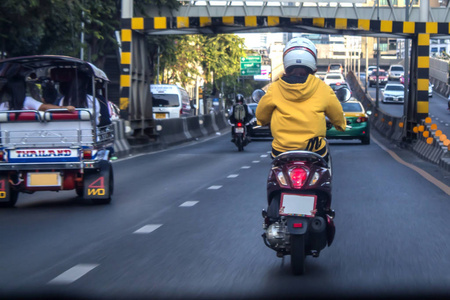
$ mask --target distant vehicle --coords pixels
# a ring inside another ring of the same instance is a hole
[[[343,73],[343,68],[341,64],[339,63],[332,63],[330,64],[329,64],[327,72],[329,73],[333,72],[337,72],[341,74]]]
[[[272,136],[270,128],[268,125],[264,126],[258,126],[256,122],[256,117],[249,122],[252,124],[252,128],[249,133],[250,137],[266,137],[271,138]],[[252,111],[254,116],[255,116],[256,109],[258,104],[256,103],[249,103],[248,106]]]
[[[333,83],[338,83],[336,82],[344,83],[345,81],[345,79],[343,75],[339,73],[327,73],[327,74],[324,79],[324,82],[328,85],[332,84]]]
[[[377,69],[377,66],[369,66],[367,69],[367,70],[366,74],[370,75],[373,71]]]
[[[343,132],[339,131],[333,127],[327,130],[326,137],[328,139],[343,139],[347,140],[352,139],[360,139],[363,144],[370,144],[370,134],[369,115],[372,113],[369,111],[365,112],[364,108],[360,102],[354,98],[346,102],[341,103],[347,122],[347,129]]]
[[[316,77],[322,80],[324,80],[324,78],[327,73],[328,72],[319,71],[318,70],[315,74]]]
[[[186,90],[182,88],[172,84],[150,84],[150,90],[152,95],[153,113],[153,118],[158,119],[179,118],[181,117],[193,115],[194,110],[191,107],[189,96]]]
[[[344,87],[350,90],[351,90],[348,84],[344,82],[338,82],[336,83],[332,83],[328,85],[334,90],[332,91],[334,91],[338,89],[339,88]]]
[[[383,69],[379,69],[379,71],[378,71],[375,69],[369,76],[368,83],[369,81],[369,87],[371,87],[374,85],[376,85],[377,79],[377,72],[378,74],[378,81],[379,85],[386,85],[388,81],[388,76],[387,72]]]
[[[388,71],[388,74],[389,80],[399,80],[402,75],[404,75],[404,67],[401,65],[391,65]]]
[[[431,97],[433,96],[433,89],[434,85],[429,82],[428,94],[430,98]]]
[[[404,85],[401,84],[389,83],[387,84],[386,84],[385,88],[381,90],[383,95],[382,102],[385,103],[404,103]]]

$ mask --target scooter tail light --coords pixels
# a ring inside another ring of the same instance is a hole
[[[238,122],[237,125],[237,127],[243,127],[243,123],[242,122]]]
[[[295,167],[289,170],[289,176],[291,180],[292,184],[292,187],[298,189],[302,188],[305,183],[307,178],[308,178],[308,170],[304,169],[306,168],[299,167]]]

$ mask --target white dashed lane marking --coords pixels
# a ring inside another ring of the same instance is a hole
[[[269,156],[266,154],[264,154],[259,157],[265,158]]]
[[[146,234],[150,233],[154,231],[163,225],[161,224],[149,224],[151,225],[146,225],[139,229],[134,232],[136,234]]]
[[[228,178],[235,178],[239,176],[239,174],[230,174],[230,175],[226,177]]]
[[[90,271],[98,266],[98,264],[79,264],[61,274],[49,282],[49,284],[59,284],[63,285],[65,284],[69,284],[77,280],[83,276]]]
[[[223,186],[221,185],[212,185],[214,186],[210,186],[208,189],[216,190],[221,188]]]
[[[251,167],[249,166],[242,166],[241,169],[249,169]]]
[[[259,163],[261,161],[255,160],[257,161],[252,161],[252,163]]]
[[[181,207],[191,207],[197,204],[199,201],[188,201],[184,202],[184,203],[179,206]]]

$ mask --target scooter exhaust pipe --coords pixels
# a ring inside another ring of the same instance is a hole
[[[311,228],[313,232],[319,233],[324,231],[326,227],[326,223],[324,219],[321,217],[314,217],[311,222]]]

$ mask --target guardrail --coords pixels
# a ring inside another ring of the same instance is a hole
[[[114,146],[114,154],[118,159],[132,154],[144,152],[150,150],[155,150],[164,149],[168,147],[199,139],[207,136],[214,135],[224,129],[230,127],[223,112],[220,113],[214,113],[197,116],[168,119],[158,119],[154,120],[155,125],[158,136],[157,141],[151,141],[147,144],[143,145],[130,145],[126,137],[125,130],[125,120],[117,120],[113,122],[115,139]]]
[[[428,117],[413,129],[417,137],[410,146],[411,150],[420,157],[436,164],[450,172],[450,139],[443,134],[432,121],[432,119]],[[402,117],[396,117],[388,114],[376,107],[373,99],[367,94],[366,94],[361,86],[361,82],[355,77],[354,73],[349,72],[347,76],[347,80],[353,92],[353,96],[358,99],[362,103],[366,110],[371,110],[372,113],[369,119],[372,125],[380,134],[394,142],[398,143],[402,142],[405,123]],[[450,91],[446,90],[447,94]]]

